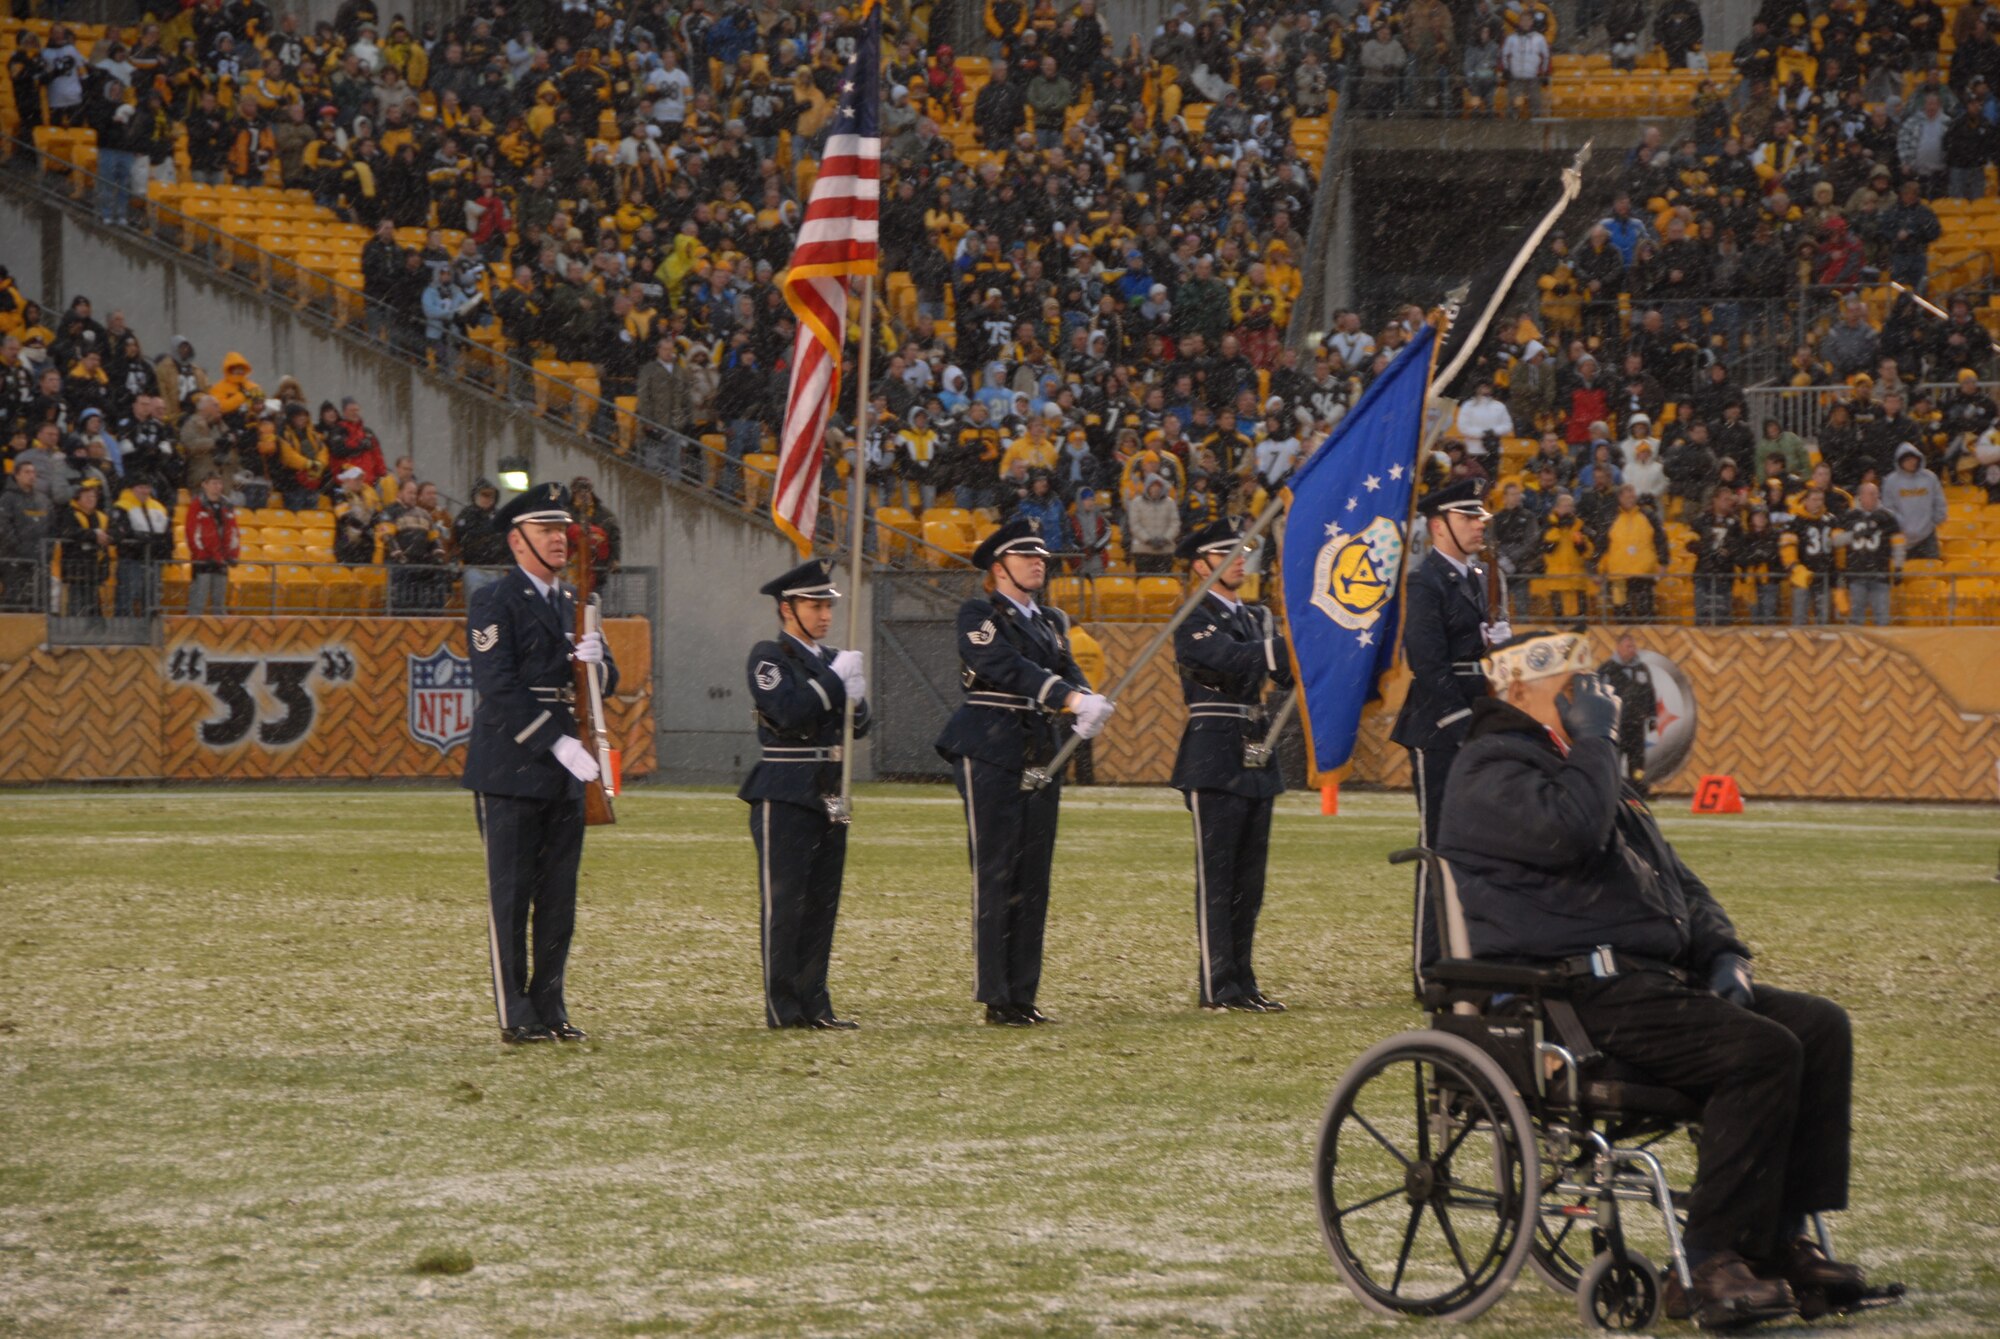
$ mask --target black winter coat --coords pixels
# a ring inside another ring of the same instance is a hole
[[[1600,946],[1702,972],[1721,951],[1751,956],[1707,886],[1678,858],[1635,790],[1621,782],[1617,747],[1602,737],[1578,740],[1565,757],[1542,724],[1498,698],[1474,702],[1471,735],[1450,770],[1438,847],[1453,868],[1473,954],[1477,957],[1545,961],[1585,954]]]

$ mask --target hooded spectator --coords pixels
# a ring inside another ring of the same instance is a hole
[[[1894,467],[1881,481],[1881,505],[1895,516],[1905,539],[1905,557],[1914,559],[1940,557],[1937,529],[1948,516],[1946,497],[1939,479],[1925,464],[1923,453],[1913,444],[1906,442],[1897,447],[1894,454]]]

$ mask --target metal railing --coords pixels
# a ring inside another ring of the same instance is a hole
[[[1767,419],[1776,419],[1783,430],[1807,439],[1816,439],[1834,405],[1850,398],[1852,391],[1847,385],[1818,385],[1814,386],[1755,386],[1744,389],[1746,419],[1759,429]],[[1905,408],[1917,392],[1930,396],[1935,407],[1957,388],[1957,383],[1904,383]],[[1990,396],[2000,396],[2000,381],[1978,382],[1978,389]],[[1872,401],[1878,406],[1884,392],[1878,386]]]
[[[1866,574],[1837,574],[1801,591],[1784,575],[1738,575],[1714,580],[1685,572],[1666,572],[1653,579],[1615,584],[1611,577],[1588,573],[1578,577],[1525,576],[1509,579],[1510,612],[1517,625],[1530,618],[1688,626],[1850,625],[1875,612],[1865,596]],[[1136,570],[1144,555],[1062,553],[1052,556],[1044,598],[1079,622],[1165,623],[1189,591],[1186,565],[1163,556],[1156,570]],[[1960,571],[1908,568],[1881,576],[1888,602],[1886,623],[1903,626],[2000,626],[2000,568]],[[1282,599],[1274,569],[1268,561],[1263,572],[1252,572],[1239,595],[1282,611]],[[955,573],[939,572],[939,600],[931,615],[971,593]],[[1081,567],[1089,557],[1108,560],[1115,570],[1094,572]],[[895,588],[913,597],[923,587],[904,584]]]
[[[1720,70],[1704,77],[1668,79],[1664,72],[1555,74],[1538,81],[1538,97],[1510,91],[1510,81],[1502,73],[1489,85],[1469,81],[1458,62],[1420,77],[1413,60],[1397,76],[1371,77],[1356,69],[1350,72],[1348,86],[1354,95],[1353,115],[1369,119],[1504,119],[1530,116],[1537,120],[1679,118],[1693,115],[1696,87],[1705,77],[1726,96],[1736,83],[1734,72]]]
[[[1518,625],[1524,618],[1581,619],[1591,622],[1723,627],[1835,625],[1860,625],[1869,618],[1885,626],[1992,626],[2000,623],[2000,570],[1905,570],[1880,574],[1839,573],[1813,578],[1806,587],[1798,587],[1784,574],[1742,574],[1714,578],[1673,571],[1651,579],[1620,579],[1591,573],[1578,577],[1510,577],[1510,615]],[[1886,596],[1886,611],[1867,602],[1875,582]]]
[[[149,622],[164,615],[400,617],[461,616],[473,591],[513,570],[512,565],[346,563],[245,559],[230,565],[217,588],[197,585],[200,575],[186,557],[164,562],[95,560],[65,561],[61,541],[43,541],[40,560],[0,559],[0,609],[44,614],[80,628],[111,620]],[[660,575],[653,567],[620,567],[597,574],[596,583],[606,618],[657,616]]]
[[[247,237],[225,231],[219,220],[190,214],[150,196],[133,194],[129,204],[144,207],[128,216],[142,235],[209,265],[216,273],[268,298],[288,301],[295,315],[322,324],[534,416],[569,429],[593,445],[676,486],[701,492],[769,526],[765,511],[775,485],[775,467],[750,460],[763,452],[720,447],[668,426],[643,419],[602,392],[602,371],[589,363],[593,377],[577,374],[575,364],[549,358],[540,367],[498,347],[492,337],[452,330],[435,342],[427,338],[421,316],[413,319],[326,272],[270,250]],[[96,193],[103,180],[79,163],[17,138],[6,138],[12,179],[75,214]],[[816,536],[829,548],[842,547],[844,509],[830,488],[822,496]],[[49,177],[69,177],[71,190],[53,189]]]

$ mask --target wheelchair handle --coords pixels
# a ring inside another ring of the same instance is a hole
[[[1434,873],[1437,859],[1436,853],[1427,848],[1419,846],[1395,851],[1388,856],[1388,863],[1398,865],[1422,861],[1432,868]]]

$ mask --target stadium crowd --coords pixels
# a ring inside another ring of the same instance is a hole
[[[896,15],[885,43],[884,274],[868,456],[877,516],[914,528],[939,504],[991,525],[1019,510],[1037,516],[1082,573],[1170,571],[1177,536],[1206,519],[1255,507],[1399,350],[1422,313],[1406,308],[1370,329],[1349,311],[1303,356],[1284,342],[1317,184],[1294,131],[1388,68],[1382,42],[1406,52],[1390,107],[1511,77],[1472,53],[1503,27],[1548,49],[1553,14],[1520,1],[1296,12],[1268,6],[1170,14],[1146,42],[1112,43],[1092,5],[991,1],[980,55],[927,40],[939,9]],[[81,53],[58,24],[43,44],[24,32],[9,63],[17,115],[96,127],[100,165],[172,175],[178,132],[194,180],[299,189],[377,234],[360,256],[371,325],[413,355],[454,361],[479,344],[590,367],[606,399],[633,397],[644,462],[700,478],[688,437],[727,453],[716,484],[752,498],[739,463],[773,447],[796,326],[777,286],[857,26],[853,12],[797,5],[475,4],[450,23],[414,26],[358,0],[313,29],[250,0],[209,0],[164,25],[147,24]],[[1786,451],[1786,479],[1810,480],[1813,448],[1745,418],[1738,368],[1782,363],[1799,385],[1854,373],[1876,379],[1825,433],[1833,503],[1888,466],[1905,426],[1931,474],[1987,467],[1974,407],[1914,396],[1921,379],[1991,369],[1991,342],[1965,306],[1946,324],[1853,302],[1822,333],[1800,309],[1887,277],[1922,284],[1940,225],[1926,198],[1973,182],[1938,168],[1944,128],[2000,113],[1975,95],[1977,31],[1939,71],[1875,37],[1852,59],[1842,17],[1801,12],[1807,38],[1789,15],[1766,15],[1734,57],[1738,95],[1703,92],[1690,139],[1670,146],[1652,128],[1619,169],[1624,192],[1599,226],[1550,245],[1535,303],[1482,357],[1490,389],[1431,463],[1430,476],[1513,477],[1538,518],[1571,507],[1588,529],[1543,550],[1549,575],[1576,561],[1579,596],[1611,560],[1618,489],[1628,481],[1656,537],[1707,512],[1717,492],[1760,493],[1770,450]],[[298,506],[382,466],[343,454],[360,416],[277,389],[272,417],[251,411],[223,460]],[[244,411],[182,395],[104,423],[192,425],[172,486],[199,485],[212,418]],[[1503,440],[1553,431],[1566,461],[1553,475],[1512,467]],[[1701,61],[1699,20],[1670,5],[1655,32],[1674,65]],[[150,360],[111,330],[96,362],[107,382]],[[1616,6],[1579,17],[1621,39],[1627,15]],[[185,381],[179,340],[154,375]],[[325,441],[325,463],[291,445],[304,433]],[[1911,95],[1865,101],[1892,74]],[[847,457],[833,450],[826,483],[841,489]],[[48,318],[16,295],[22,329]],[[1643,615],[1643,584],[1614,606]]]
[[[145,614],[158,606],[162,568],[172,562],[189,564],[188,603],[192,612],[225,612],[229,570],[247,559],[238,513],[274,511],[321,519],[287,560],[389,568],[397,608],[442,609],[459,571],[507,564],[503,530],[492,520],[501,490],[487,479],[473,482],[470,502],[454,509],[435,482],[419,478],[410,455],[390,459],[354,397],[313,402],[295,378],[281,375],[267,392],[242,354],[225,352],[213,379],[191,341],[176,336],[155,356],[117,310],[98,320],[91,300],[80,294],[56,317],[20,294],[8,272],[0,268],[0,436],[5,442],[7,481],[0,493],[0,607],[33,607],[48,543],[60,543],[60,572],[70,612],[101,612],[108,592],[119,614]],[[601,566],[617,565],[622,537],[616,516],[596,499],[591,479],[572,481]]]

